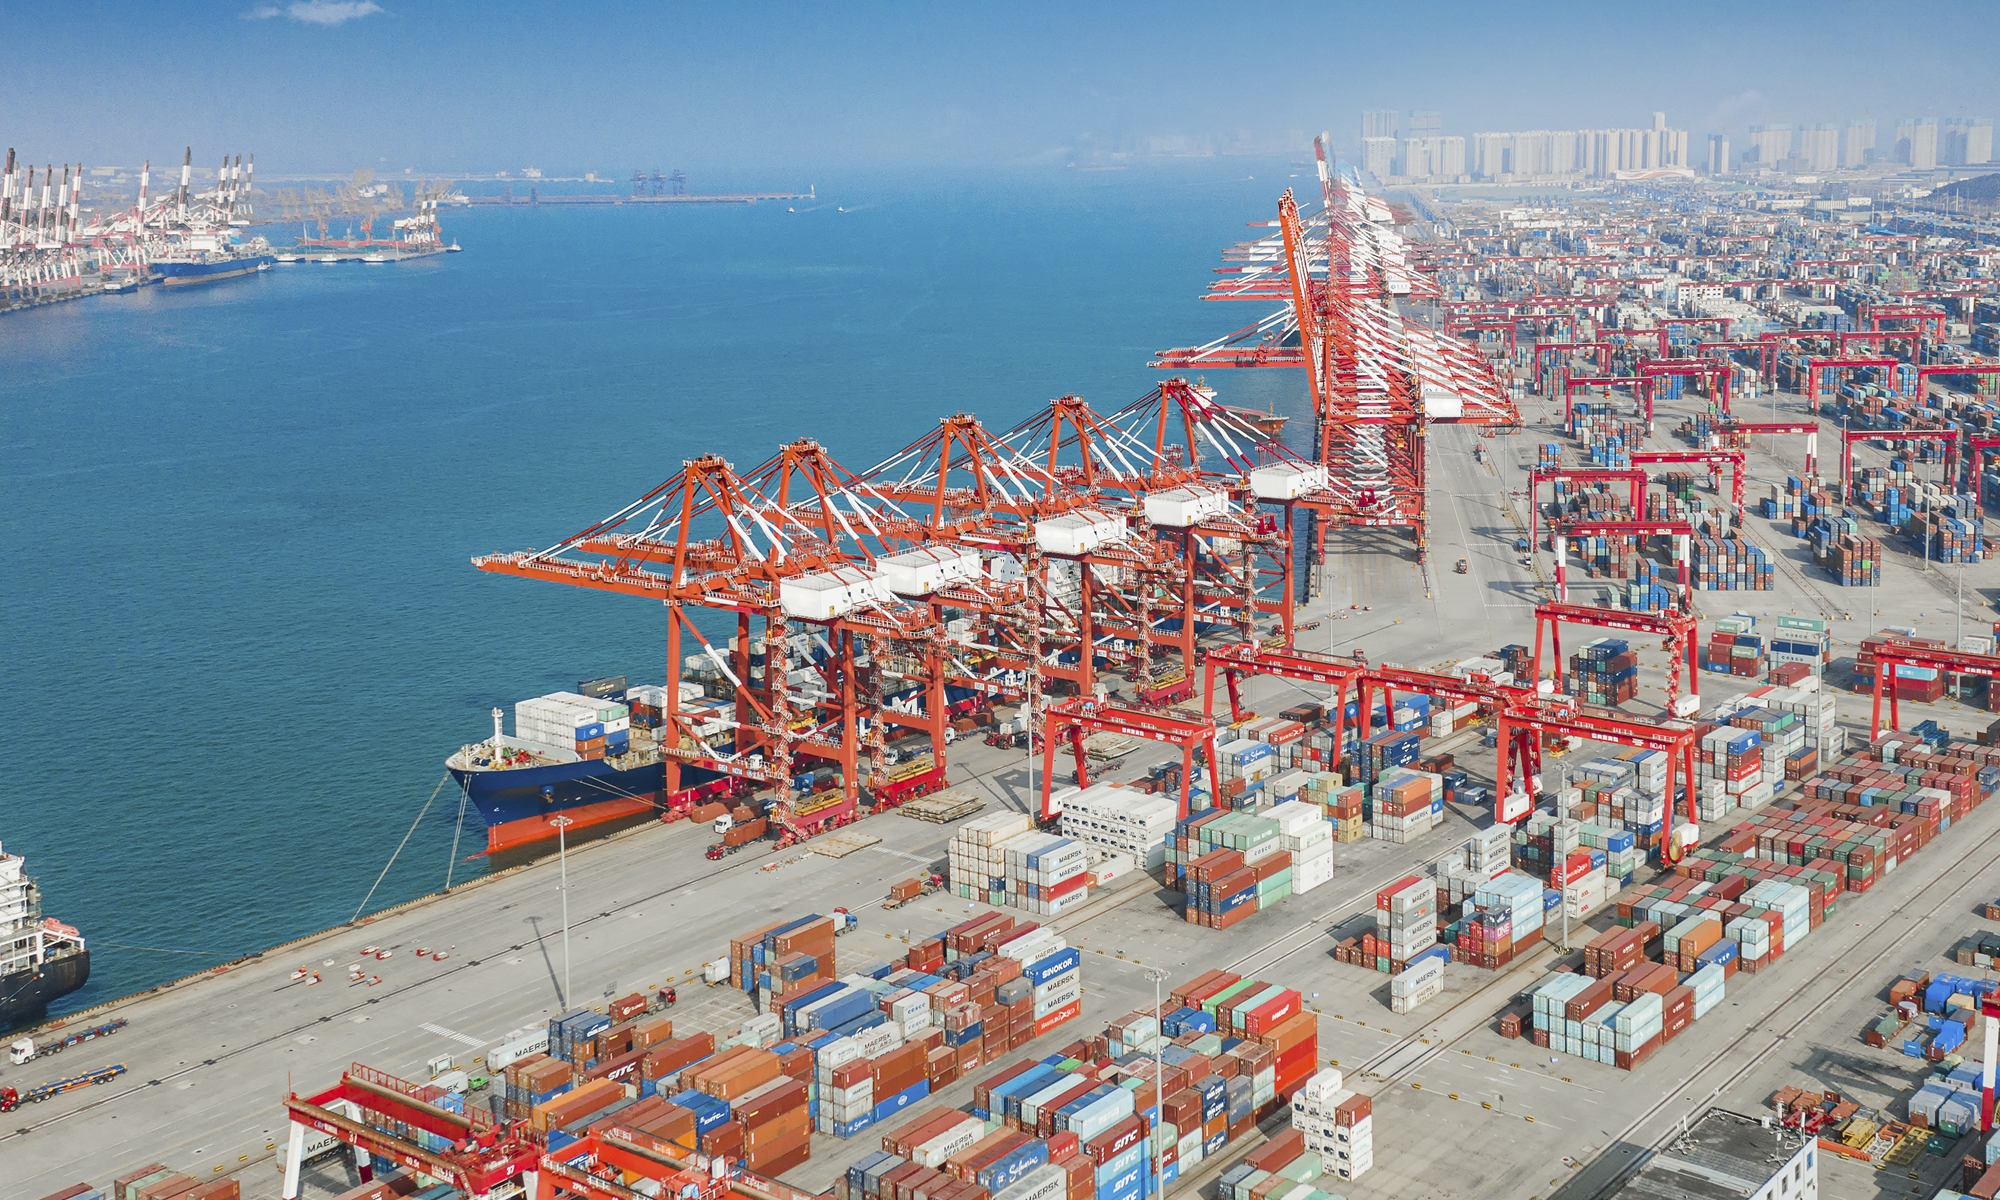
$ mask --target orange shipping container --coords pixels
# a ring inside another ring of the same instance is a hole
[[[624,1098],[625,1090],[622,1084],[608,1080],[594,1080],[586,1083],[543,1104],[534,1106],[531,1113],[531,1128],[537,1132],[564,1128]]]

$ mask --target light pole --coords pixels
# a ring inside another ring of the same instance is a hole
[[[564,960],[564,991],[563,1002],[566,1006],[573,1001],[570,977],[569,922],[567,900],[566,853],[566,828],[574,823],[573,819],[560,815],[550,818],[550,823],[557,828],[559,841],[559,862]]]
[[[1164,1116],[1164,1096],[1162,1091],[1164,1034],[1160,1027],[1160,985],[1167,974],[1162,968],[1146,968],[1145,975],[1153,982],[1155,994],[1154,1015],[1156,1024],[1155,1035],[1155,1086],[1157,1111]],[[1158,1133],[1159,1120],[1154,1120],[1153,1163],[1154,1178],[1159,1200],[1165,1200],[1165,1183],[1161,1178],[1162,1140]]]

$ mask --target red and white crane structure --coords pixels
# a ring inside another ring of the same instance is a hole
[[[1289,190],[1280,198],[1276,233],[1231,251],[1235,266],[1210,290],[1209,299],[1276,300],[1283,306],[1251,325],[1204,345],[1161,351],[1152,365],[1181,372],[1223,367],[1276,366],[1304,368],[1317,419],[1312,456],[1328,472],[1324,488],[1297,501],[1317,517],[1314,547],[1321,560],[1327,528],[1370,526],[1409,529],[1421,558],[1427,547],[1425,436],[1430,424],[1519,425],[1515,399],[1473,347],[1403,316],[1401,301],[1438,296],[1436,283],[1414,266],[1388,206],[1329,168],[1323,140],[1316,142],[1322,196],[1317,212],[1305,213]]]

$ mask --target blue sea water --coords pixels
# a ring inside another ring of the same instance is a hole
[[[489,708],[607,673],[663,681],[665,613],[646,601],[481,574],[470,555],[551,543],[630,501],[700,452],[717,451],[746,470],[792,437],[816,435],[844,465],[859,471],[921,436],[939,416],[968,409],[1002,430],[1066,391],[1113,410],[1155,386],[1150,351],[1208,340],[1263,315],[1258,307],[1200,301],[1223,245],[1259,234],[1283,186],[1312,186],[1309,171],[1274,160],[1216,160],[1118,172],[996,171],[985,175],[821,183],[818,203],[730,208],[484,209],[443,214],[464,253],[393,266],[293,266],[196,290],[94,299],[0,318],[0,473],[6,492],[0,598],[0,744],[7,766],[0,839],[41,881],[48,910],[93,939],[92,982],[57,1011],[90,1005],[349,919],[439,780],[446,754],[490,732]],[[439,887],[450,859],[458,797],[448,784],[370,904],[374,909]],[[1217,372],[1226,400],[1303,415],[1303,382],[1295,372]],[[469,815],[464,850],[485,840]]]

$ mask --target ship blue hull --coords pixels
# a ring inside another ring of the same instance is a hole
[[[176,285],[211,282],[252,273],[274,264],[276,258],[271,255],[255,255],[246,257],[205,262],[154,262],[150,264],[151,274],[163,284]]]
[[[556,835],[548,819],[559,814],[570,816],[577,826],[587,826],[670,806],[663,792],[665,768],[660,764],[622,770],[605,760],[585,760],[580,762],[501,770],[448,769],[486,825],[490,852]],[[682,790],[698,789],[723,777],[714,773],[684,766],[681,773]]]

